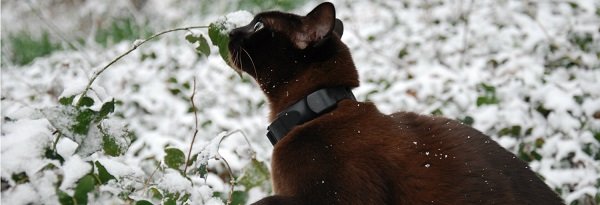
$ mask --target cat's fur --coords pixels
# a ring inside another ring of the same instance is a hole
[[[274,147],[272,159],[272,179],[275,195],[262,199],[254,204],[486,204],[562,204],[561,199],[551,190],[530,170],[526,164],[485,135],[470,127],[442,117],[426,116],[408,112],[403,112],[386,115],[378,111],[374,104],[347,99],[339,102],[333,110],[294,128]],[[271,111],[271,120],[278,113],[310,93],[322,88],[343,86],[352,88],[359,86],[358,75],[348,48],[339,40],[343,30],[342,21],[336,20],[334,6],[330,3],[323,3],[305,16],[276,12],[259,13],[250,24],[230,32],[231,63],[240,71],[246,72],[256,80],[268,98]]]

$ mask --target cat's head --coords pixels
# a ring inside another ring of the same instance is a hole
[[[307,94],[301,92],[311,92],[322,87],[341,86],[354,87],[358,86],[358,76],[348,49],[340,40],[343,33],[343,23],[335,17],[335,9],[332,3],[322,3],[304,16],[274,11],[258,13],[248,25],[234,29],[229,33],[230,39],[229,46],[231,63],[238,71],[242,71],[252,76],[267,94],[285,89],[288,95],[298,93],[298,95]]]

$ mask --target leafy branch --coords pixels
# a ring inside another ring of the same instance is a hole
[[[112,65],[130,53],[138,48],[138,47],[151,40],[165,34],[177,31],[189,31],[192,29],[209,28],[209,26],[192,26],[188,27],[178,28],[166,30],[155,34],[145,39],[141,40],[136,40],[134,43],[133,47],[111,61],[106,65],[98,71],[94,73],[92,77],[86,86],[82,94],[77,103],[77,105],[81,105],[83,97],[86,96],[87,93],[91,87],[94,81],[107,69]]]

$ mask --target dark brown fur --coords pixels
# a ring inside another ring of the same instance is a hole
[[[470,127],[449,119],[402,112],[389,115],[382,114],[372,103],[341,100],[334,110],[295,128],[275,145],[272,160],[272,180],[276,195],[264,198],[254,204],[492,204],[562,204],[560,198],[545,185],[525,164],[485,135]],[[250,24],[232,31],[230,46],[232,62],[238,69],[251,75],[258,83],[268,98],[271,110],[271,120],[279,112],[308,94],[321,88],[341,86],[358,87],[358,76],[348,48],[340,41],[341,30],[333,30],[341,28],[341,22],[335,20],[335,11],[331,3],[323,3],[306,16],[277,12],[259,13]],[[256,31],[254,27],[259,20],[265,27]]]

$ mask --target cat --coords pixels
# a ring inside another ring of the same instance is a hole
[[[253,77],[268,99],[272,123],[269,127],[268,137],[274,145],[272,160],[272,184],[275,195],[263,198],[253,204],[485,204],[563,204],[562,200],[523,162],[481,132],[459,122],[442,117],[421,115],[409,112],[399,112],[388,115],[380,113],[373,103],[356,101],[350,90],[359,86],[358,74],[348,48],[340,39],[343,33],[343,23],[335,17],[335,9],[333,4],[326,2],[319,5],[305,16],[274,11],[258,13],[248,25],[229,31],[230,62],[236,71],[244,72]]]

